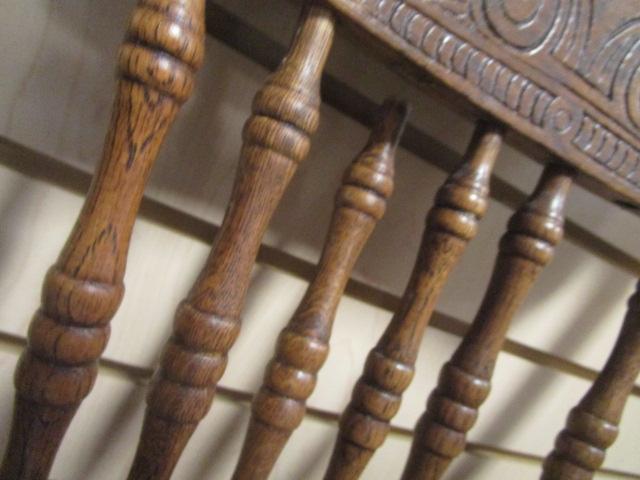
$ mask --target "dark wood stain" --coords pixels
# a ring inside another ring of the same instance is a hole
[[[426,411],[416,425],[412,447],[403,475],[403,480],[436,479],[441,477],[452,460],[464,450],[467,432],[473,427],[478,415],[478,410],[489,394],[491,377],[511,320],[545,265],[551,260],[555,245],[562,239],[565,201],[575,172],[560,164],[551,164],[545,170],[535,190],[525,204],[511,217],[506,234],[502,237],[498,254],[491,279],[481,305],[469,330],[449,361],[441,370],[437,386],[429,398]]]
[[[133,12],[125,42],[121,45],[118,61],[119,82],[103,156],[90,187],[83,209],[60,256],[46,276],[42,293],[42,304],[31,322],[27,347],[20,360],[15,375],[16,396],[10,438],[0,473],[2,480],[46,480],[61,441],[75,413],[92,388],[97,374],[97,361],[106,346],[110,331],[109,322],[118,309],[124,293],[123,279],[131,233],[148,175],[167,132],[181,105],[190,96],[194,82],[194,71],[203,63],[204,33],[204,0],[142,0]],[[177,26],[182,34],[177,38],[170,29]],[[147,149],[139,148],[141,143],[147,143]]]
[[[380,113],[381,121],[375,125],[367,144],[345,173],[342,185],[337,194],[335,210],[316,273],[292,319],[279,336],[275,355],[265,370],[264,382],[253,402],[251,418],[244,444],[233,478],[237,480],[255,480],[267,478],[291,434],[301,423],[306,411],[306,400],[313,393],[318,374],[329,353],[329,340],[337,307],[354,265],[367,240],[386,208],[386,201],[393,191],[393,183],[395,150],[407,113],[407,105],[387,100]]]
[[[501,145],[508,140],[547,165],[535,190],[510,219],[483,302],[468,330],[450,320],[447,327],[465,336],[441,374],[417,425],[403,480],[437,479],[467,446],[466,437],[488,395],[498,352],[512,344],[505,340],[511,320],[567,230],[574,240],[636,275],[639,262],[564,218],[565,202],[574,180],[608,198],[638,206],[640,199],[640,70],[629,50],[638,24],[632,7],[575,8],[556,2],[542,2],[528,15],[532,2],[465,0],[454,2],[421,2],[417,0],[315,0],[306,3],[289,52],[254,98],[252,113],[245,124],[238,171],[225,217],[201,274],[176,313],[174,328],[150,387],[144,423],[129,479],[169,479],[194,430],[210,409],[230,351],[239,333],[241,312],[264,232],[300,162],[305,159],[318,124],[323,70],[334,36],[336,12],[398,71],[448,97],[456,106],[481,118],[464,160],[452,170],[455,153],[409,125],[402,145],[418,155],[430,149],[440,167],[452,171],[430,210],[417,260],[401,301],[388,296],[377,300],[397,311],[371,353],[342,418],[326,480],[357,479],[392,429],[390,424],[413,377],[419,346],[443,286],[485,214],[490,185],[498,199],[511,206],[523,199],[521,192],[490,176]],[[147,178],[168,130],[194,86],[194,75],[204,59],[205,0],[138,0],[119,54],[117,92],[103,155],[77,221],[57,261],[45,276],[41,305],[31,321],[27,344],[15,372],[16,395],[10,438],[0,472],[1,480],[46,480],[69,423],[96,381],[98,361],[108,342],[111,321],[124,295],[123,279],[131,234]],[[293,265],[312,281],[296,313],[278,339],[275,356],[267,366],[264,382],[254,400],[251,422],[234,476],[235,480],[267,478],[292,432],[301,424],[318,373],[326,359],[335,312],[343,292],[369,291],[348,279],[355,262],[385,208],[393,187],[393,158],[406,113],[404,105],[388,101],[380,121],[374,121],[372,101],[328,75],[323,91],[333,104],[362,123],[374,126],[370,141],[345,174],[318,269]],[[640,283],[617,341],[602,372],[570,415],[544,465],[542,479],[590,479],[603,462],[606,450],[615,440],[624,406],[640,370]],[[208,28],[248,51],[235,29],[244,25],[217,7],[207,9]],[[254,57],[273,67],[282,54],[269,42],[255,44]],[[614,32],[607,30],[609,24],[622,25]]]
[[[265,231],[270,219],[299,164],[306,157],[310,147],[310,137],[318,127],[320,99],[320,78],[333,41],[334,23],[332,12],[312,1],[303,11],[297,32],[287,55],[254,98],[252,114],[244,125],[242,151],[231,198],[223,221],[206,264],[187,297],[179,306],[175,315],[174,332],[166,346],[147,399],[147,409],[138,447],[129,476],[131,480],[148,479],[168,479],[195,429],[211,407],[217,383],[225,371],[228,353],[240,332],[240,316],[249,284],[250,275]]]
[[[390,422],[399,409],[402,394],[412,380],[416,358],[424,331],[434,310],[437,299],[451,271],[461,256],[467,244],[476,235],[478,222],[486,210],[491,172],[502,142],[501,128],[490,125],[480,124],[463,161],[436,194],[435,204],[427,216],[426,226],[416,263],[400,305],[378,343],[368,356],[363,374],[355,386],[351,401],[342,416],[339,433],[325,479],[354,479],[359,477],[376,449],[383,443],[390,428]]]

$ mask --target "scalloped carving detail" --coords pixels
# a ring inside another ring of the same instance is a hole
[[[630,20],[607,33],[592,34],[590,30],[594,21],[594,0],[331,0],[353,10],[357,20],[364,16],[383,32],[402,41],[408,49],[426,60],[425,68],[438,74],[453,75],[463,82],[463,90],[472,89],[495,108],[495,102],[535,128],[540,136],[563,152],[573,152],[574,158],[586,157],[615,175],[615,181],[634,191],[640,190],[640,144],[615,131],[619,127],[636,139],[640,133],[640,21]],[[548,76],[555,70],[569,71],[567,83],[582,83],[588,96],[598,99],[585,98],[571,84],[564,85],[578,100],[550,90],[477,45],[483,43],[487,45],[497,44],[512,54],[515,60],[528,63],[541,73]],[[456,34],[450,24],[462,27],[463,34]]]

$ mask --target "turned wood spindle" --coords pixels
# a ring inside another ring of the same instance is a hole
[[[544,461],[542,480],[591,480],[604,461],[607,448],[613,444],[618,434],[618,426],[628,397],[640,372],[640,281],[635,293],[628,302],[628,310],[621,330],[615,345],[603,369],[589,390],[569,415],[565,429],[557,436],[554,449]]]
[[[555,163],[546,168],[535,190],[524,205],[511,217],[506,234],[501,239],[499,252],[490,282],[482,303],[470,329],[448,363],[441,370],[437,386],[429,398],[426,411],[416,425],[411,451],[402,480],[439,479],[450,463],[465,447],[467,433],[476,421],[479,407],[489,394],[491,376],[511,319],[545,265],[551,260],[555,246],[563,236],[564,206],[572,181],[572,171],[562,165]]]
[[[307,398],[313,393],[318,373],[328,356],[330,335],[337,307],[356,260],[379,219],[383,216],[387,200],[393,189],[394,160],[397,143],[402,132],[407,113],[406,104],[390,100],[385,102],[380,113],[381,120],[374,128],[367,144],[345,173],[342,185],[337,194],[335,210],[316,274],[291,320],[279,336],[275,356],[267,366],[262,387],[254,399],[251,419],[240,458],[233,476],[235,480],[257,480],[267,478],[291,434],[303,420]]]
[[[461,165],[452,173],[436,195],[435,203],[428,215],[419,254],[400,306],[378,343],[368,356],[363,374],[355,386],[351,401],[340,420],[340,429],[326,476],[326,480],[342,480],[358,478],[376,449],[383,443],[390,428],[389,423],[399,409],[402,394],[412,380],[415,362],[424,331],[433,311],[440,292],[449,274],[461,256],[467,244],[476,234],[478,223],[486,210],[491,172],[502,142],[502,135],[499,127],[480,122]]]
[[[242,147],[237,175],[225,217],[205,266],[185,300],[179,306],[175,316],[174,331],[165,348],[147,399],[147,409],[137,452],[129,475],[130,479],[165,479],[169,478],[184,448],[200,420],[206,415],[213,401],[216,386],[226,367],[227,355],[240,330],[240,316],[255,259],[267,225],[298,165],[308,154],[311,136],[318,127],[320,98],[320,79],[333,38],[334,22],[332,13],[314,1],[305,6],[298,29],[288,54],[274,74],[270,76],[253,101],[252,114],[244,126]]]
[[[132,15],[126,38],[119,52],[117,93],[102,158],[78,219],[57,261],[46,275],[42,295],[42,304],[32,320],[28,335],[28,346],[19,361],[15,374],[16,398],[10,438],[0,475],[3,480],[30,479],[46,479],[61,441],[78,407],[91,390],[97,374],[97,360],[105,348],[109,335],[109,323],[120,303],[124,293],[123,278],[132,229],[148,175],[167,132],[181,105],[190,95],[194,82],[194,73],[202,62],[204,46],[204,0],[141,0]]]

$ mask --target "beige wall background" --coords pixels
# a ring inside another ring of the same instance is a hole
[[[42,278],[63,244],[79,210],[90,174],[99,159],[113,96],[115,55],[135,0],[0,0],[0,347],[0,449],[4,449],[11,414],[13,369],[23,346],[30,317],[38,305]],[[224,212],[235,171],[242,125],[249,112],[251,99],[268,72],[256,62],[230,47],[235,33],[230,30],[227,42],[208,38],[206,63],[199,74],[197,92],[184,108],[158,160],[133,237],[126,280],[127,295],[112,325],[112,335],[95,389],[83,405],[65,439],[51,475],[57,480],[125,478],[141,425],[146,384],[171,326],[172,312],[197,275]],[[569,219],[578,229],[558,247],[556,256],[517,315],[495,372],[492,392],[470,437],[469,449],[451,468],[447,479],[532,479],[538,477],[541,458],[549,452],[568,412],[586,390],[613,345],[638,273],[640,223],[636,216],[575,187],[569,203]],[[366,140],[367,129],[328,105],[322,106],[322,124],[308,159],[300,168],[266,236],[245,309],[243,331],[234,349],[214,407],[191,441],[175,473],[174,479],[229,479],[248,423],[249,404],[278,335],[300,300],[321,249],[341,173]],[[339,308],[328,361],[309,404],[309,414],[284,451],[273,474],[274,479],[321,479],[337,429],[337,418],[348,401],[352,385],[360,373],[366,355],[384,329],[412,268],[428,208],[446,174],[430,163],[436,153],[426,151],[419,157],[401,149],[397,158],[396,192],[355,270],[353,282]],[[480,230],[442,294],[434,325],[427,330],[413,383],[394,422],[395,429],[367,469],[364,479],[398,478],[408,452],[411,431],[441,368],[459,342],[461,327],[471,321],[484,293],[501,233],[512,210],[493,200]],[[340,30],[327,72],[375,102],[392,93],[413,101],[412,124],[460,155],[470,138],[473,124],[389,71]],[[215,4],[242,19],[246,25],[284,46],[289,42],[300,4],[283,0],[214,0]],[[640,478],[640,381],[627,406],[618,441],[609,451],[601,478]],[[495,175],[519,190],[529,193],[542,168],[508,146],[500,157]]]

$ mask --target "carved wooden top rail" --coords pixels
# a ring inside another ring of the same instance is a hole
[[[483,112],[488,112],[520,133],[512,140],[524,146],[534,157],[544,158],[545,152],[532,146],[531,140],[576,166],[582,174],[579,181],[605,196],[638,205],[640,201],[640,18],[636,18],[640,4],[637,0],[327,0],[331,5],[370,35],[376,38],[386,54],[403,60],[408,74],[419,80],[428,74],[463,96]]]

